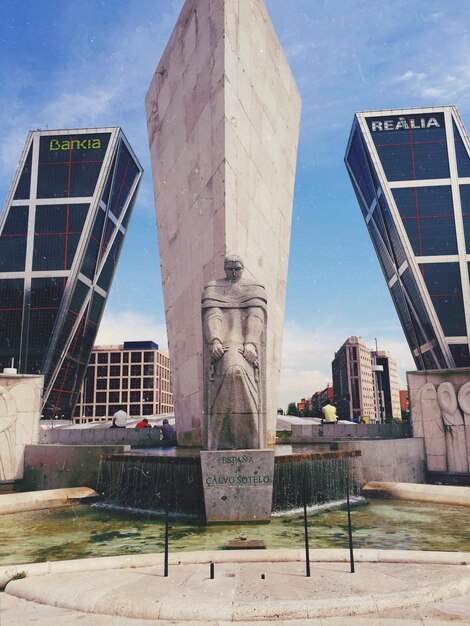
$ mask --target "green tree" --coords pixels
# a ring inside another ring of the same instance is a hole
[[[287,411],[287,415],[295,416],[299,416],[299,412],[298,410],[295,402],[292,402],[288,404]]]

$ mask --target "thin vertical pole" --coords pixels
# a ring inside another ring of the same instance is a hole
[[[303,489],[303,497],[304,519],[304,528],[305,542],[306,564],[306,577],[310,577],[310,568],[309,545],[308,531],[307,516],[306,493],[306,483],[305,472],[304,470]]]
[[[210,562],[210,579],[214,579],[214,563],[212,562]]]
[[[168,516],[169,518],[168,511],[168,500],[167,498],[167,503],[165,517],[165,535],[164,558],[164,577],[168,577]]]
[[[349,544],[350,558],[350,563],[351,573],[355,572],[354,560],[353,547],[352,534],[351,513],[350,509],[349,486],[349,477],[346,472],[346,493],[347,505],[348,527]]]

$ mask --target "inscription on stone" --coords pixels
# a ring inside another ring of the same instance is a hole
[[[270,519],[271,511],[274,464],[274,450],[251,450],[247,451],[236,451],[235,455],[223,451],[201,451],[201,461],[206,513],[207,521],[261,521]]]

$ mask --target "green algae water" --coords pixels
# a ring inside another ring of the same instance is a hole
[[[153,514],[112,509],[94,505],[78,505],[72,507],[0,516],[0,564],[28,563],[91,557],[162,552],[164,545],[164,519]],[[393,500],[355,500],[352,512],[354,548],[453,551],[470,551],[470,508]],[[300,512],[272,516],[271,524],[217,525],[207,526],[194,519],[184,518],[170,519],[170,552],[222,549],[231,540],[241,537],[265,540],[267,549],[288,548],[302,548],[304,539],[303,518]],[[343,506],[328,507],[313,507],[309,513],[310,548],[347,548],[347,516]]]

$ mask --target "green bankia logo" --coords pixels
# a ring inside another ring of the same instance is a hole
[[[50,139],[49,144],[49,151],[66,150],[77,150],[100,149],[102,145],[101,139],[96,138],[76,139]]]

